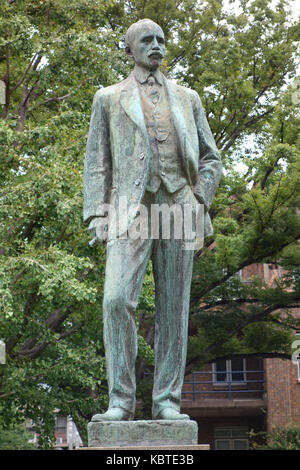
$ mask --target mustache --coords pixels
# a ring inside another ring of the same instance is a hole
[[[159,56],[157,57],[162,58],[164,57],[162,53],[162,52],[156,50],[154,51],[150,51],[147,55],[149,56],[147,57],[155,56]]]

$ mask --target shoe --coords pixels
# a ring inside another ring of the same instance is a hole
[[[167,408],[165,408],[160,411],[153,419],[157,419],[157,420],[161,419],[168,420],[188,420],[191,418],[186,414],[179,414],[181,413],[171,407]]]
[[[109,408],[105,413],[101,414],[96,414],[92,417],[91,421],[93,422],[102,421],[124,421],[133,420],[134,415],[128,411],[121,408]]]

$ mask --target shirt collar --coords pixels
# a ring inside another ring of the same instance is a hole
[[[150,71],[138,65],[135,65],[134,70],[134,74],[136,78],[141,84],[146,83],[150,75],[154,76],[154,77],[159,85],[162,85],[163,83],[162,75],[159,69],[158,69],[154,71]]]

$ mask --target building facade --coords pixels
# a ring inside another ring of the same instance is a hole
[[[199,443],[210,444],[211,449],[222,450],[249,450],[252,430],[255,433],[267,432],[290,425],[300,425],[300,370],[299,365],[288,359],[271,358],[263,359],[254,356],[240,357],[234,357],[230,359],[222,360],[208,365],[202,370],[186,376],[182,396],[182,411],[198,422],[199,434]],[[257,264],[248,267],[239,274],[245,282],[252,276],[260,276],[271,287],[276,278],[281,275],[280,267],[275,266]],[[295,339],[300,338],[300,332],[295,332]],[[300,317],[300,312],[295,309],[295,315]]]

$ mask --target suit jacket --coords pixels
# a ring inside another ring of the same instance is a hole
[[[150,146],[140,99],[139,90],[134,74],[132,72],[127,79],[117,84],[97,91],[94,97],[86,153],[84,172],[84,221],[89,222],[94,216],[104,216],[102,204],[113,203],[117,209],[119,196],[126,196],[131,205],[138,207],[143,197],[148,177],[149,162],[152,152]],[[206,118],[205,113],[198,94],[194,91],[178,85],[163,77],[164,84],[168,95],[172,117],[178,137],[179,147],[179,153],[187,179],[198,201],[203,204],[205,209],[204,232],[205,236],[212,234],[212,226],[208,212],[221,177],[222,167],[220,156]],[[128,226],[132,222],[128,219]]]

